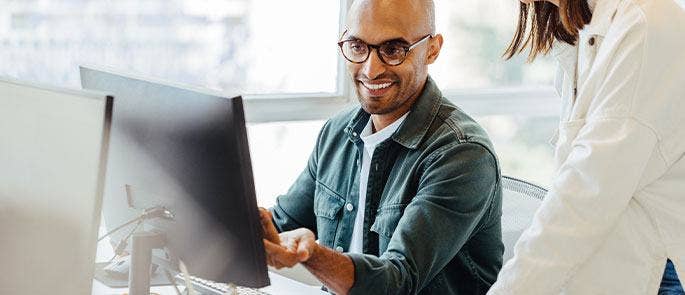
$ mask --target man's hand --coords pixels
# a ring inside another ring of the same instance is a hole
[[[278,234],[278,232],[273,224],[271,213],[267,210],[263,208],[259,208],[261,222],[265,238],[264,243],[268,264],[278,269],[285,267],[292,267],[298,263],[307,261],[312,255],[318,245],[315,241],[315,234],[308,229],[302,228]]]
[[[266,208],[259,207],[260,219],[264,235],[264,239],[272,242],[280,245],[280,240],[278,231],[274,225],[271,213]]]
[[[278,269],[285,267],[292,267],[298,263],[303,263],[303,265],[332,291],[336,294],[347,294],[354,283],[354,266],[352,260],[347,256],[330,249],[323,246],[319,246],[316,242],[314,233],[305,228],[301,228],[279,234],[273,223],[272,215],[267,209],[259,208],[261,222],[264,234],[264,244],[267,257],[267,261],[269,265]]]

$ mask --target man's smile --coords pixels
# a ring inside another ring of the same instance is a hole
[[[374,81],[365,81],[359,80],[359,84],[363,85],[363,89],[364,87],[367,93],[368,92],[369,96],[374,97],[381,96],[385,94],[390,90],[392,86],[396,84],[395,82],[390,80]]]

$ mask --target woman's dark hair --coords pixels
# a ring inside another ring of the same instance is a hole
[[[587,0],[559,0],[559,7],[547,1],[536,1],[531,4],[526,4],[520,1],[520,9],[517,29],[511,42],[503,55],[505,59],[510,59],[515,55],[520,53],[529,47],[528,61],[532,61],[540,54],[547,54],[555,41],[561,41],[575,46],[579,30],[583,28],[585,24],[589,23],[592,15]]]

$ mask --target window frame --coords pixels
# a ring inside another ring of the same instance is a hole
[[[283,122],[288,121],[324,120],[341,111],[356,104],[355,91],[354,86],[348,76],[346,70],[345,59],[338,54],[337,59],[336,93],[289,93],[267,94],[244,94],[245,102],[246,121],[250,123]],[[473,116],[504,115],[539,116],[558,116],[560,100],[551,85],[532,87],[509,87],[474,89],[447,89],[443,91],[443,95]],[[340,0],[339,19],[339,32],[344,32],[346,14],[353,0]]]
[[[352,95],[354,92],[353,86],[347,77],[345,66],[345,61],[339,54],[337,57],[336,92],[330,93],[323,92],[311,93],[288,93],[266,94],[249,94],[243,95],[247,122],[254,123],[288,121],[319,120],[325,119],[345,108],[353,104]],[[339,17],[339,32],[343,31],[345,27],[345,22],[347,11],[354,0],[340,0]]]

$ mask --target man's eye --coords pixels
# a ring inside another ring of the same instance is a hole
[[[366,47],[364,44],[356,42],[354,42],[350,44],[350,48],[352,52],[357,53],[365,53],[366,51]]]
[[[403,47],[399,46],[383,46],[382,49],[382,54],[386,56],[397,56],[402,55],[404,51]]]

